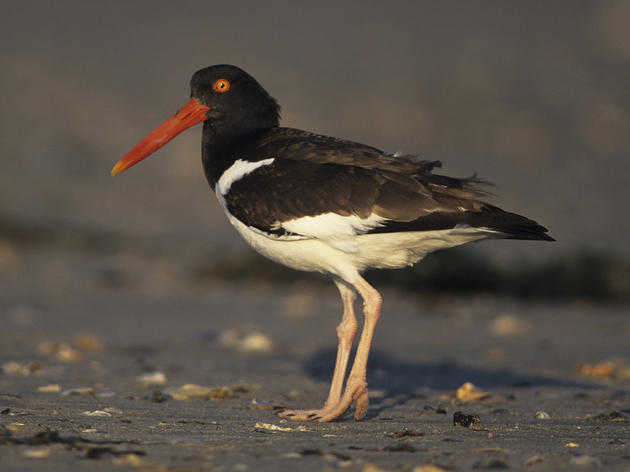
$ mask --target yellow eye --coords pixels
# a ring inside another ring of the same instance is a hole
[[[213,85],[213,90],[220,93],[224,93],[228,91],[230,88],[230,83],[227,79],[221,78],[223,79],[218,79]]]

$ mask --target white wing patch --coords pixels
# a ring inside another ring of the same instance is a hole
[[[232,184],[258,168],[263,166],[272,164],[276,158],[269,158],[263,160],[252,162],[238,159],[226,170],[223,173],[219,179],[216,186],[216,192],[220,199],[228,193]]]
[[[381,226],[386,219],[376,214],[372,214],[367,218],[361,218],[355,215],[345,216],[330,212],[314,216],[307,216],[283,222],[277,222],[275,226],[283,229],[289,232],[313,238],[332,241],[340,241],[352,238],[358,234],[362,234],[376,227]]]

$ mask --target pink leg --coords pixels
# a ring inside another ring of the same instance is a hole
[[[314,410],[287,410],[283,411],[278,415],[298,421],[302,421],[312,419],[331,408],[335,407],[340,400],[347,368],[350,353],[352,346],[358,327],[357,321],[354,312],[354,308],[355,292],[351,287],[340,279],[335,278],[334,281],[340,293],[343,304],[343,314],[341,322],[337,327],[338,346],[335,366],[328,397],[322,409]]]
[[[343,302],[344,310],[341,323],[337,326],[338,345],[337,356],[329,395],[324,407],[325,408],[334,406],[339,402],[342,391],[350,353],[355,336],[358,328],[358,324],[354,312],[354,308],[355,292],[343,281],[335,279],[335,283],[339,290]]]
[[[299,421],[310,420],[326,422],[336,419],[348,410],[353,402],[356,401],[355,419],[361,419],[366,413],[369,405],[366,375],[367,362],[376,324],[380,316],[382,301],[381,295],[362,278],[358,274],[352,284],[364,300],[364,324],[353,365],[348,378],[345,389],[340,398],[338,397],[339,383],[343,381],[348,354],[342,353],[342,343],[341,339],[346,337],[340,335],[339,349],[335,371],[328,400],[323,408],[319,410],[292,410],[283,412],[279,415]],[[343,332],[343,319],[337,332]],[[346,302],[344,299],[344,319]],[[345,294],[340,290],[343,300]],[[333,405],[334,398],[339,398]],[[349,353],[351,341],[347,348]],[[339,372],[343,366],[343,373]],[[347,339],[351,338],[347,335]]]

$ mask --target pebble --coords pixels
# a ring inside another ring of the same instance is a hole
[[[64,342],[45,341],[39,344],[39,352],[48,356],[54,357],[59,360],[65,362],[75,362],[80,360],[83,356],[81,352],[75,349],[68,344]]]
[[[94,395],[94,391],[93,388],[89,387],[79,387],[77,388],[69,389],[62,392],[61,395],[64,396],[71,396],[90,395]]]
[[[585,420],[588,421],[614,422],[627,422],[628,418],[622,413],[618,411],[613,410],[605,412],[593,416],[589,414],[585,416]]]
[[[527,322],[514,315],[507,314],[495,318],[490,322],[489,329],[490,333],[495,336],[502,337],[515,336],[528,334],[531,330],[531,325]]]
[[[524,464],[528,466],[540,463],[544,461],[544,459],[542,455],[537,454],[528,458],[524,463]]]
[[[37,388],[37,391],[41,393],[58,393],[62,390],[59,384],[47,384],[49,385],[44,385]]]
[[[29,376],[43,368],[43,364],[36,361],[25,363],[14,361],[8,361],[3,364],[1,369],[4,374],[9,375]]]
[[[228,386],[223,386],[214,388],[204,387],[193,384],[185,384],[178,388],[172,389],[166,389],[165,392],[166,393],[176,400],[190,400],[194,399],[213,400],[225,400],[234,398],[234,393]]]
[[[426,465],[417,466],[412,469],[411,472],[446,472],[446,469],[443,468],[436,465],[430,464],[424,464]]]
[[[489,393],[482,390],[470,382],[467,382],[460,386],[456,392],[456,397],[458,400],[467,402],[483,400],[489,397]]]
[[[237,347],[239,351],[246,352],[251,352],[262,353],[271,351],[273,347],[273,343],[270,337],[262,333],[258,332],[253,332],[244,337],[239,343]]]
[[[167,381],[167,377],[163,372],[159,371],[155,371],[139,375],[136,379],[141,383],[147,385],[164,385]]]
[[[91,411],[85,411],[81,413],[82,416],[99,417],[110,417],[113,415],[112,414],[106,411],[102,410],[95,410]]]
[[[222,344],[227,347],[233,348],[240,352],[259,353],[263,353],[271,351],[273,349],[274,343],[270,337],[258,331],[254,331],[242,336],[234,330],[227,330],[220,334],[219,340]]]
[[[460,426],[467,427],[474,430],[480,430],[484,429],[479,416],[474,414],[466,414],[460,411],[456,411],[453,416],[453,422],[454,426]]]
[[[91,334],[84,333],[80,333],[75,337],[74,344],[75,348],[85,353],[97,353],[103,351],[104,346],[101,340],[95,336]]]
[[[551,418],[549,414],[547,412],[541,411],[537,411],[535,414],[535,418],[538,419],[547,420]]]
[[[48,448],[30,448],[23,451],[23,455],[26,457],[31,458],[38,458],[36,459],[46,458],[50,456],[50,449]]]
[[[275,433],[282,432],[305,432],[308,430],[303,426],[299,426],[295,428],[289,427],[283,427],[272,424],[257,422],[254,426],[255,431]]]

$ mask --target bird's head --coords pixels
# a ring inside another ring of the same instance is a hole
[[[238,67],[230,65],[215,65],[196,71],[191,80],[191,97],[187,104],[142,140],[117,163],[111,171],[111,175],[117,175],[147,157],[186,129],[198,123],[205,122],[209,128],[212,135],[218,139],[230,139],[252,132],[277,126],[279,121],[279,107],[277,103],[254,78]]]

